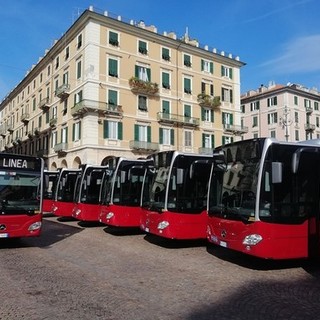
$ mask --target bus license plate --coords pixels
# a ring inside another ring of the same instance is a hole
[[[220,241],[220,246],[227,248],[227,242],[223,241]]]
[[[0,238],[7,238],[9,236],[8,233],[0,233]]]

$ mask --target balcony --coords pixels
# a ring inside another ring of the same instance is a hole
[[[72,116],[81,116],[85,114],[85,113],[92,112],[117,116],[122,116],[123,113],[122,106],[118,105],[109,104],[105,102],[94,101],[92,100],[87,100],[85,99],[76,104],[71,108],[71,112]]]
[[[148,81],[144,81],[136,77],[133,77],[129,79],[129,85],[131,89],[132,92],[136,94],[154,95],[158,95],[159,91],[159,88],[157,83],[150,82]]]
[[[198,118],[183,116],[175,114],[168,113],[162,112],[158,112],[157,115],[157,120],[161,122],[170,123],[180,124],[187,125],[195,126],[199,126],[200,122],[200,119]]]
[[[305,126],[305,131],[311,132],[315,130],[316,126],[314,124],[306,123]]]
[[[56,89],[55,94],[55,96],[59,97],[60,99],[64,99],[68,97],[69,95],[70,85],[68,84],[64,84],[60,86]]]
[[[135,150],[139,151],[152,152],[159,151],[159,144],[157,143],[148,142],[144,141],[139,141],[131,140],[129,143],[129,148]]]
[[[14,131],[13,126],[12,124],[7,124],[6,129],[8,132],[12,133]]]
[[[204,93],[200,93],[197,97],[197,100],[200,106],[203,107],[212,108],[212,109],[220,107],[221,105],[220,97],[218,96],[213,97],[213,96]]]
[[[34,128],[28,132],[28,135],[29,139],[33,139],[33,137],[38,136],[39,136],[40,132],[39,128]]]
[[[224,131],[226,132],[230,132],[234,134],[235,135],[241,135],[247,133],[248,133],[248,127],[239,125],[225,124],[224,125]]]
[[[56,144],[54,147],[54,152],[61,153],[66,153],[68,149],[68,143],[64,142],[62,143]]]
[[[213,155],[213,152],[214,148],[212,148],[201,147],[198,149],[198,153],[200,154],[207,155]]]
[[[57,123],[57,117],[54,117],[49,120],[49,125],[51,128],[55,128]]]
[[[42,99],[38,104],[38,108],[42,109],[43,111],[47,111],[45,110],[49,109],[50,101],[49,97]]]
[[[25,113],[21,115],[20,120],[22,122],[25,124],[27,124],[29,122],[30,118],[30,114],[29,113]]]
[[[313,112],[313,108],[311,107],[306,107],[305,110],[306,110],[306,114],[311,114]]]

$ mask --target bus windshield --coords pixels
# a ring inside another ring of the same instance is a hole
[[[22,172],[24,171],[14,172],[6,172],[0,171],[0,209],[2,215],[9,214],[28,214],[32,215],[40,212],[40,182],[41,178],[40,173]]]

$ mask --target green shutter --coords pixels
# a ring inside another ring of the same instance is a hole
[[[134,126],[134,139],[135,141],[139,141],[139,127],[136,123]]]
[[[135,66],[135,77],[138,78],[139,76],[139,68],[136,64]]]
[[[225,71],[224,66],[221,65],[221,76],[225,76],[225,72],[224,69]]]
[[[233,90],[230,90],[230,103],[233,103]]]
[[[174,129],[171,129],[171,145],[174,145]]]
[[[205,135],[206,134],[202,133],[202,146],[204,149],[205,145]]]
[[[108,103],[112,105],[117,105],[117,91],[112,90],[108,90]]]
[[[213,149],[215,146],[215,141],[214,137],[215,139],[214,135],[211,135],[211,145]]]
[[[214,112],[215,111],[211,110],[210,117],[211,122],[214,122]]]
[[[147,73],[148,81],[151,82],[151,69],[149,68],[146,69]]]
[[[118,65],[117,60],[113,59],[109,59],[109,75],[112,76],[117,77],[118,75]]]
[[[213,62],[210,62],[210,73],[213,73]]]
[[[201,59],[201,71],[205,70],[204,69],[204,61],[205,60]]]
[[[230,124],[233,125],[233,114],[230,114]]]
[[[162,112],[168,114],[170,113],[170,106],[169,101],[164,100],[163,102],[162,100]]]
[[[123,126],[122,122],[118,122],[118,139],[121,140],[123,139]]]
[[[108,121],[106,120],[104,120],[103,125],[104,123],[103,132],[103,137],[104,139],[108,138]]]
[[[159,128],[159,143],[162,144],[163,144],[163,128]]]
[[[233,70],[231,67],[229,70],[229,75],[230,79],[233,79]]]
[[[189,105],[184,105],[184,116],[187,117],[191,117],[191,106]]]
[[[75,123],[73,123],[73,127],[72,136],[72,141],[75,141]]]
[[[147,129],[147,142],[151,142],[151,126],[148,126]]]
[[[203,108],[201,108],[201,120],[204,121],[205,119],[205,109]]]

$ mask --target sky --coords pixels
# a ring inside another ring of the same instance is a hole
[[[295,83],[310,88],[317,88],[320,92],[320,0],[312,0],[183,0],[158,1],[148,0],[62,0],[47,1],[43,0],[0,0],[1,7],[0,14],[0,101],[23,80],[26,73],[44,54],[45,50],[51,48],[55,40],[60,38],[75,21],[83,11],[92,6],[96,12],[108,11],[112,16],[119,15],[125,20],[144,21],[146,25],[155,25],[160,33],[173,31],[181,38],[187,31],[190,38],[197,39],[202,46],[207,45],[211,48],[217,48],[240,58],[245,64],[240,70],[241,84],[241,93],[256,89],[261,85],[268,85],[271,81],[277,84]]]

